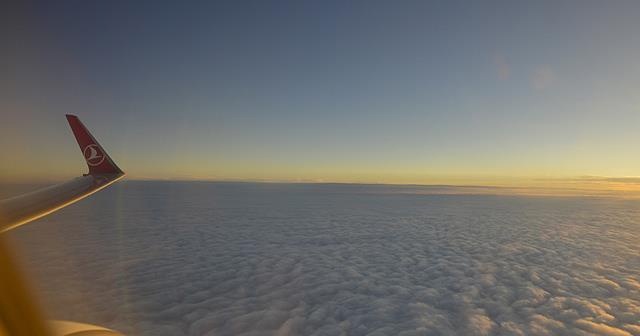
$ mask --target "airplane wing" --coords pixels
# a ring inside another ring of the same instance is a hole
[[[72,336],[115,336],[122,335],[114,331],[93,325],[64,321],[45,321],[32,292],[27,284],[27,280],[21,272],[12,255],[11,250],[1,234],[9,230],[44,216],[73,203],[102,189],[122,178],[125,174],[114,162],[78,118],[73,115],[66,115],[68,122],[79,145],[89,169],[89,173],[69,181],[5,200],[0,201],[0,269],[2,276],[0,280],[0,336],[8,335],[19,336]]]
[[[0,201],[0,233],[27,223],[60,209],[94,193],[110,185],[123,177],[124,173],[113,161],[102,147],[90,133],[76,115],[65,115],[68,121],[89,169],[89,173],[69,181],[5,200]]]

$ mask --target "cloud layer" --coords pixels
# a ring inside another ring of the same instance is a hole
[[[640,335],[640,201],[606,199],[504,197],[461,195],[429,195],[371,192],[365,187],[330,185],[282,185],[149,182],[125,182],[39,222],[12,232],[52,317],[105,325],[132,335],[586,335]]]

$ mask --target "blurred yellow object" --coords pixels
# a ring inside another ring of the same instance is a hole
[[[48,324],[54,335],[59,336],[67,335],[71,336],[121,336],[123,335],[114,331],[103,327],[87,324],[68,321],[49,321]]]
[[[0,291],[0,318],[3,334],[15,336],[27,336],[52,335],[39,309],[32,296],[28,285],[12,255],[7,242],[0,236],[0,268],[1,272]]]
[[[61,336],[65,335],[82,336],[121,336],[121,334],[109,329],[88,324],[66,321],[46,321],[37,304],[32,296],[27,282],[11,254],[9,244],[0,235],[0,268],[1,272],[0,291],[0,336]]]

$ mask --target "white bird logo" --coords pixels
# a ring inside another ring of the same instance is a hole
[[[83,154],[88,165],[93,166],[97,166],[101,164],[104,160],[105,156],[103,155],[102,154],[100,148],[95,144],[91,144],[87,146],[83,149]]]

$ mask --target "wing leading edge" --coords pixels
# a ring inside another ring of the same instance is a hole
[[[114,162],[82,123],[76,115],[66,115],[67,119],[89,169],[89,173],[66,182],[41,189],[23,195],[0,201],[0,233],[30,222],[78,201],[106,187],[122,178],[125,174]]]

